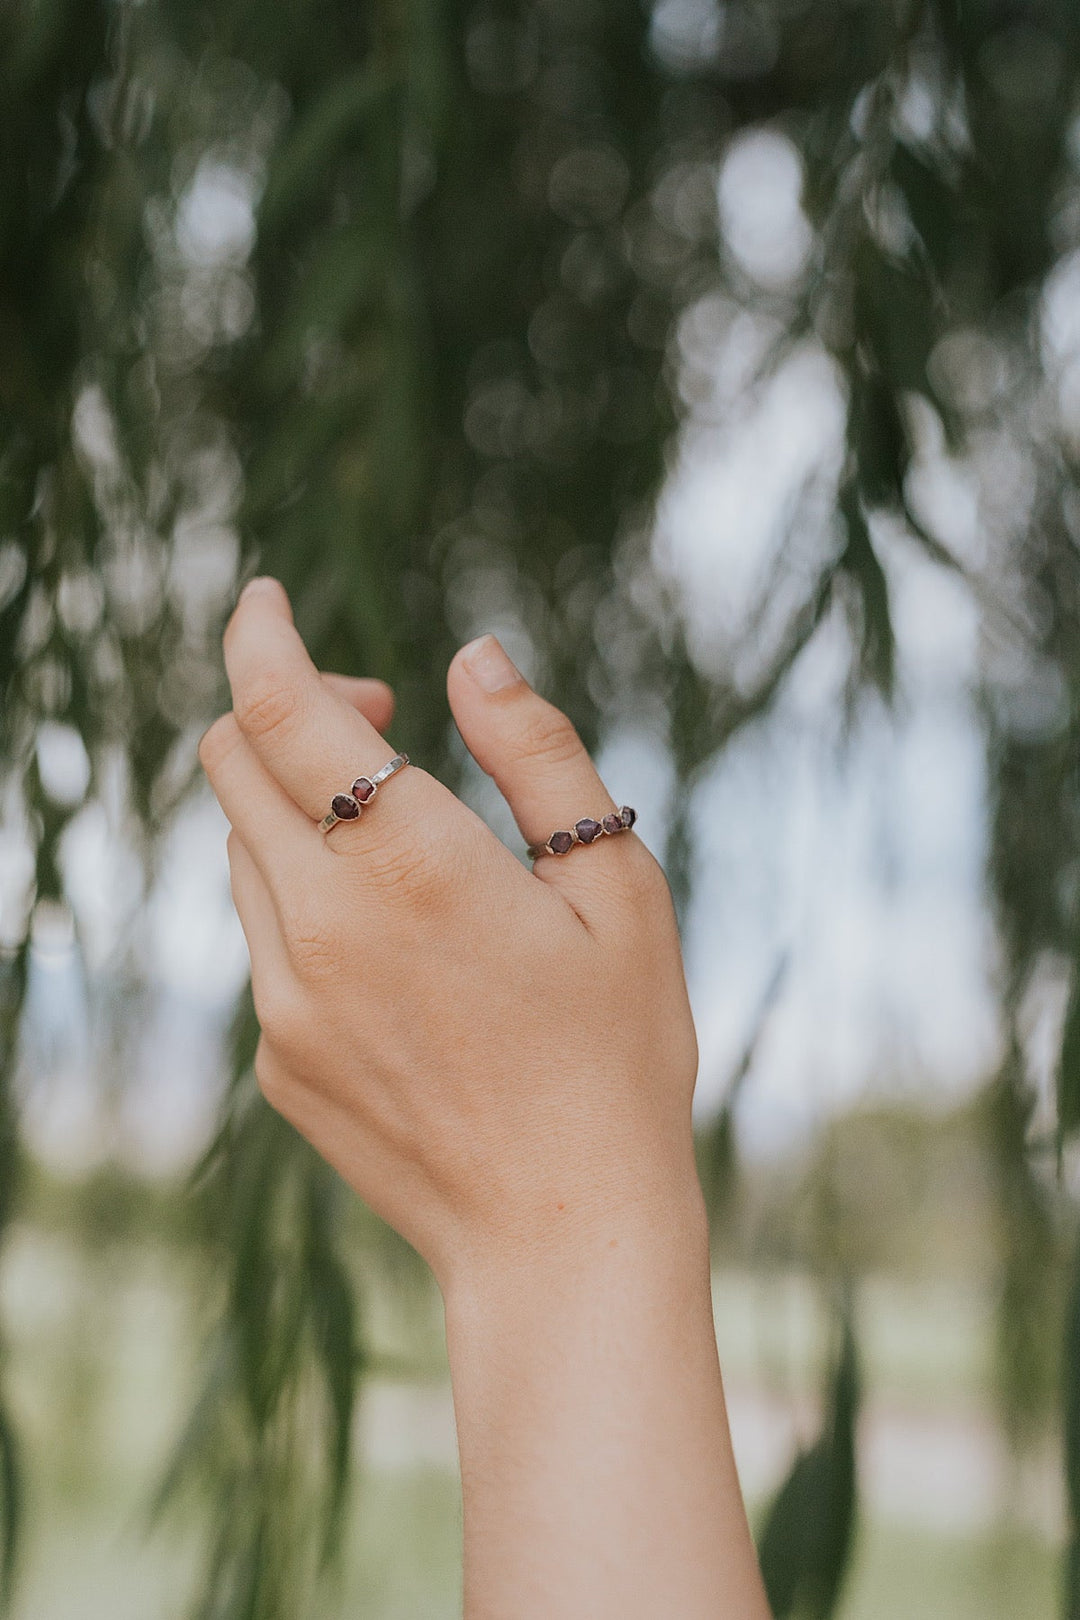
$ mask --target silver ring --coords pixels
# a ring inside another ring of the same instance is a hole
[[[589,845],[603,836],[610,836],[631,829],[638,816],[632,807],[623,805],[619,810],[607,813],[599,820],[589,817],[585,817],[576,822],[573,827],[554,831],[545,844],[528,846],[527,852],[528,858],[534,861],[544,854],[560,856],[568,853],[577,844]]]
[[[331,809],[318,824],[319,830],[325,834],[340,822],[358,820],[364,805],[370,802],[381,784],[394,774],[409,764],[408,756],[402,753],[396,755],[372,776],[361,776],[354,780],[349,791],[335,795],[331,802]]]

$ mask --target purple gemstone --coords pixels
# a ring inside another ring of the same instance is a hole
[[[548,846],[553,854],[564,854],[573,846],[574,838],[572,832],[559,830],[553,833],[548,842]]]
[[[589,844],[599,836],[602,830],[600,823],[591,818],[584,818],[575,823],[575,830],[581,843]]]
[[[348,794],[336,794],[331,801],[331,808],[334,814],[341,820],[356,819],[360,814],[360,806],[356,799]]]
[[[601,824],[605,833],[610,834],[614,834],[623,829],[623,823],[619,812],[612,812],[603,816]]]
[[[620,817],[621,823],[624,828],[631,828],[637,820],[637,812],[632,807],[626,806],[622,806],[620,812]]]
[[[362,804],[367,802],[376,791],[375,785],[369,778],[361,776],[353,782],[351,790],[352,796]]]

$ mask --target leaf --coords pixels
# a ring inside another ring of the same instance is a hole
[[[887,578],[873,546],[861,499],[855,485],[849,482],[840,494],[840,510],[845,522],[847,537],[837,571],[854,586],[859,604],[860,662],[863,675],[888,699],[892,695],[895,671],[895,642],[890,609]]]
[[[20,1465],[18,1440],[6,1408],[0,1406],[0,1612],[7,1614],[14,1593],[18,1554],[20,1550],[23,1509],[22,1473]]]
[[[182,1431],[173,1446],[146,1510],[147,1529],[154,1528],[174,1499],[195,1474],[197,1467],[213,1449],[222,1412],[235,1377],[235,1358],[230,1340],[225,1333],[218,1333],[216,1346],[204,1356],[206,1370],[202,1386],[185,1421]]]
[[[231,1254],[232,1323],[236,1333],[243,1385],[256,1431],[264,1427],[272,1416],[279,1384],[275,1365],[286,1351],[279,1332],[280,1314],[275,1312],[277,1272],[274,1261],[272,1231],[274,1195],[279,1188],[285,1144],[284,1127],[264,1104],[251,1109],[230,1155],[229,1213]]]
[[[912,221],[928,260],[927,268],[938,282],[944,281],[952,267],[961,230],[958,221],[957,189],[942,168],[933,166],[916,152],[910,144],[898,140],[893,148],[890,165],[892,176],[903,194]]]
[[[338,1186],[324,1166],[313,1163],[307,1190],[307,1233],[304,1269],[308,1287],[316,1350],[321,1363],[328,1396],[327,1424],[328,1470],[327,1512],[324,1527],[324,1557],[329,1558],[336,1549],[349,1474],[351,1437],[356,1381],[360,1365],[357,1342],[356,1309],[353,1286],[334,1246],[335,1226],[334,1211]]]
[[[862,348],[861,363],[886,376],[897,393],[907,391],[928,392],[926,364],[942,322],[936,288],[931,285],[922,265],[915,267],[898,262],[869,238],[863,237],[852,256],[852,268],[855,274],[855,321]]]
[[[846,1304],[841,1316],[841,1342],[827,1400],[827,1418],[821,1435],[814,1445],[798,1454],[788,1477],[775,1498],[759,1543],[761,1568],[774,1620],[798,1616],[805,1620],[828,1620],[835,1612],[850,1559],[856,1520],[856,1424],[859,1402],[859,1383],[856,1347],[850,1309]]]
[[[1057,1079],[1057,1097],[1058,1131],[1063,1138],[1080,1127],[1080,968],[1075,973],[1073,987],[1065,1018]]]
[[[295,390],[305,354],[315,339],[340,339],[348,334],[365,308],[374,311],[391,263],[382,222],[365,221],[340,233],[321,247],[281,323],[265,349],[263,365],[266,387],[273,392]],[[377,370],[372,382],[380,380]]]
[[[894,388],[889,379],[877,372],[859,376],[852,383],[849,436],[855,461],[856,479],[860,494],[868,506],[896,506],[902,502],[904,480],[910,458],[908,438]]]
[[[790,959],[786,951],[778,960],[766,984],[750,1025],[740,1053],[723,1089],[724,1102],[716,1119],[699,1136],[699,1171],[710,1219],[710,1230],[714,1235],[727,1225],[737,1200],[739,1166],[735,1126],[735,1109],[770,1018],[786,980]]]
[[[1080,1620],[1080,1246],[1078,1244],[1074,1261],[1074,1275],[1066,1323],[1063,1364],[1064,1470],[1068,1509],[1068,1538],[1065,1557],[1065,1583],[1064,1620]]]
[[[381,71],[366,64],[329,85],[300,118],[273,163],[259,211],[260,231],[277,232],[284,226],[291,211],[310,196],[313,185],[322,177],[331,159],[380,108],[386,98],[398,90],[396,82]]]

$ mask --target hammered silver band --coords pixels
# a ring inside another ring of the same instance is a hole
[[[402,753],[396,755],[372,776],[361,776],[354,780],[349,791],[335,795],[332,801],[330,810],[317,825],[321,832],[327,833],[340,822],[357,820],[360,816],[364,805],[370,802],[383,782],[409,764],[408,756]]]
[[[592,843],[604,836],[610,836],[631,829],[638,817],[633,807],[623,805],[619,810],[607,813],[599,820],[589,817],[582,818],[569,829],[555,830],[545,844],[528,846],[527,852],[528,858],[534,861],[544,854],[560,856],[568,853],[575,845]]]

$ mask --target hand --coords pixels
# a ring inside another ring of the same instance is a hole
[[[254,1000],[262,1032],[255,1070],[266,1097],[429,1262],[443,1283],[458,1268],[496,1255],[502,1265],[542,1245],[582,1242],[593,1228],[647,1208],[684,1208],[698,1200],[689,1116],[697,1052],[670,897],[660,868],[632,831],[526,869],[452,793],[414,765],[389,781],[360,821],[321,834],[316,827],[333,794],[384,764],[391,750],[368,715],[315,670],[293,625],[285,592],[274,580],[256,580],[245,592],[224,637],[234,711],[213,724],[199,748],[202,762],[233,829],[228,840],[233,892],[251,955]],[[447,678],[451,708],[467,747],[504,793],[527,843],[614,806],[568,720],[529,688],[492,637],[458,653]]]
[[[233,893],[250,949],[255,1004],[262,1030],[255,1069],[265,1095],[430,1262],[442,1288],[461,1458],[467,1620],[657,1620],[768,1619],[735,1472],[716,1356],[703,1206],[694,1166],[690,1113],[697,1054],[670,897],[659,867],[631,831],[526,869],[448,789],[414,765],[392,778],[360,821],[317,831],[332,795],[387,762],[388,691],[319,677],[302,646],[280,585],[261,579],[247,588],[225,634],[233,707],[204,737],[200,755],[228,819]],[[526,843],[614,807],[568,720],[532,691],[490,636],[461,650],[448,671],[449,702],[465,743],[507,798]]]

